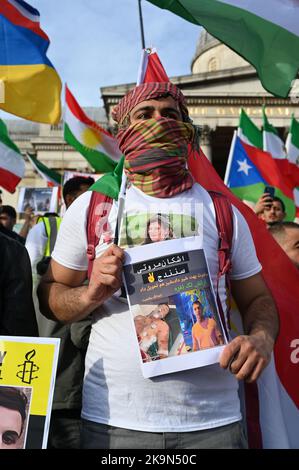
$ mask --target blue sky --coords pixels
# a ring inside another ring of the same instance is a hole
[[[30,4],[39,10],[41,19],[41,26],[48,35],[51,41],[48,51],[48,56],[59,73],[63,82],[67,82],[70,88],[81,106],[100,106],[100,87],[136,81],[141,52],[141,43],[137,0],[26,0]],[[191,61],[194,55],[196,44],[200,31],[199,27],[194,25],[167,11],[159,9],[145,0],[142,0],[146,46],[156,46],[161,60],[169,76],[189,74]]]

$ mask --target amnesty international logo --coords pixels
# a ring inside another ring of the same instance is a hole
[[[45,415],[48,407],[48,400],[43,397],[49,397],[49,393],[52,393],[54,379],[56,374],[56,370],[58,355],[58,349],[59,341],[55,338],[36,338],[6,337],[0,336],[0,355],[1,385],[14,386],[24,386],[31,387],[33,391],[33,398],[31,404],[31,414]]]
[[[21,379],[22,383],[30,384],[32,380],[36,379],[38,378],[37,374],[36,376],[32,375],[37,372],[39,368],[32,360],[36,353],[37,352],[33,349],[25,354],[25,360],[23,363],[18,365],[18,367],[22,369],[21,370],[17,372],[16,376]]]

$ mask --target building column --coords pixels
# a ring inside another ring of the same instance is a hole
[[[207,125],[202,126],[200,141],[200,146],[203,152],[211,163],[212,161],[212,156],[211,137],[211,128]]]

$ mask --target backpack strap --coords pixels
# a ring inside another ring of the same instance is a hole
[[[234,228],[233,225],[233,215],[232,206],[228,198],[221,193],[213,191],[209,191],[209,194],[212,199],[214,205],[216,217],[216,224],[218,232],[219,241],[218,250],[218,255],[219,265],[217,277],[217,286],[216,295],[217,303],[223,325],[227,338],[229,338],[224,314],[219,294],[219,283],[221,276],[225,275],[225,281],[228,292],[228,300],[227,323],[230,330],[230,290],[231,292],[229,277],[228,275],[231,269],[231,254],[233,235]]]
[[[92,271],[93,263],[96,253],[96,248],[103,232],[107,231],[108,225],[108,219],[110,211],[112,207],[113,201],[110,197],[101,193],[92,190],[92,195],[90,200],[87,217],[87,245],[88,267],[88,278],[89,280]]]

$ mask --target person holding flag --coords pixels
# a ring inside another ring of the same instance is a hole
[[[240,422],[241,418],[237,379],[245,379],[250,382],[255,382],[269,361],[278,331],[277,311],[271,295],[263,279],[248,226],[239,211],[233,208],[234,231],[232,249],[232,268],[230,274],[233,293],[243,317],[245,333],[227,344],[218,364],[194,370],[182,371],[153,380],[144,379],[140,372],[139,353],[131,323],[128,304],[115,293],[120,288],[124,253],[121,246],[105,242],[101,236],[88,285],[84,285],[88,266],[86,229],[88,208],[92,194],[88,192],[78,198],[68,210],[62,223],[48,272],[39,286],[39,296],[42,313],[49,318],[54,318],[67,323],[85,318],[92,312],[93,321],[86,362],[82,418],[82,444],[84,448],[164,448],[166,438],[166,448],[243,448],[247,447]],[[172,211],[196,213],[199,208],[198,229],[203,235],[203,244],[214,285],[217,286],[219,241],[212,201],[207,191],[195,182],[186,166],[189,145],[194,145],[197,140],[196,130],[189,118],[184,97],[180,90],[169,82],[139,84],[118,103],[113,115],[119,126],[117,138],[120,149],[125,156],[124,169],[128,183],[125,198],[124,220],[137,213],[143,216],[163,203]],[[108,217],[108,225],[115,231],[119,204],[115,199]],[[218,292],[225,307],[226,293],[222,276]],[[101,180],[92,187],[99,191],[101,187]]]

